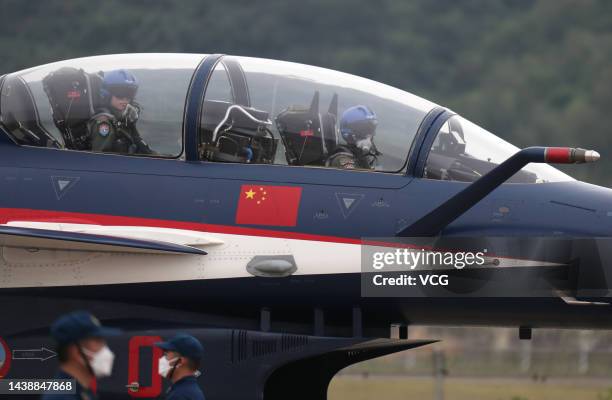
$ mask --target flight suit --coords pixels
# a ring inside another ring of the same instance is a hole
[[[155,154],[141,137],[136,127],[136,123],[138,116],[138,111],[133,117],[128,113],[121,114],[104,109],[92,117],[88,124],[91,141],[92,151],[97,152],[107,152],[123,154]]]
[[[329,157],[326,163],[326,166],[337,168],[350,169],[373,169],[377,159],[378,152],[375,149],[374,151],[364,155],[356,156],[362,152],[357,148],[355,148],[348,146],[339,146],[334,154]]]
[[[195,376],[188,376],[182,378],[173,384],[169,389],[166,395],[165,400],[205,400],[204,394],[197,383]]]
[[[75,394],[46,394],[41,397],[41,400],[97,400],[98,398],[96,394],[92,391],[81,386],[77,380],[63,371],[60,370],[56,375],[54,379],[63,379],[61,380],[73,379],[75,386]]]

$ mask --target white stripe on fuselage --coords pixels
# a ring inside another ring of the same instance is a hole
[[[256,256],[293,255],[297,268],[296,275],[344,274],[361,272],[361,244],[216,233],[211,233],[164,228],[108,226],[77,224],[62,224],[20,221],[9,225],[24,227],[111,235],[140,239],[156,239],[175,243],[192,245],[205,249],[209,255],[138,254],[132,253],[90,252],[6,247],[1,248],[0,267],[0,288],[95,285],[253,277],[246,269],[247,264]],[[499,258],[501,264],[494,268],[532,266],[550,264],[536,261]]]

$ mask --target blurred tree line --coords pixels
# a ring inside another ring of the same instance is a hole
[[[607,113],[612,101],[612,0],[375,0],[361,1],[339,0],[239,0],[220,2],[193,0],[108,0],[97,2],[82,0],[42,1],[0,0],[0,74],[48,62],[85,55],[131,52],[164,52],[223,53],[282,59],[328,67],[378,80],[409,91],[448,107],[521,147],[531,145],[567,145],[598,149],[603,157],[602,163],[566,169],[574,176],[595,183],[612,186],[612,178],[605,173],[612,165],[612,142],[607,127]]]

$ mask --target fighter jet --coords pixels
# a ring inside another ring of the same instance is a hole
[[[124,54],[72,59],[0,76],[0,341],[5,355],[0,375],[9,378],[50,378],[58,365],[48,327],[61,313],[84,309],[125,333],[109,342],[117,357],[112,377],[100,382],[99,391],[108,398],[155,398],[164,392],[162,378],[157,374],[160,351],[152,343],[181,331],[200,338],[205,350],[200,381],[209,399],[325,399],[328,385],[337,371],[356,362],[432,343],[436,338],[409,338],[410,324],[515,326],[526,339],[536,327],[612,328],[605,240],[612,235],[612,190],[576,180],[548,164],[588,163],[600,158],[596,151],[577,148],[543,147],[518,148],[451,111],[405,91],[342,72],[283,61],[221,55],[173,54]],[[453,287],[381,289],[372,286],[371,276],[396,276],[398,270],[376,271],[368,263],[369,250],[414,248],[418,250],[477,248],[486,252],[482,266],[462,269],[433,265],[428,271],[442,271],[456,282]],[[390,338],[391,326],[400,330]]]

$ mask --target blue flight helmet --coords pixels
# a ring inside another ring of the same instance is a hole
[[[376,149],[372,139],[376,133],[376,129],[378,122],[376,115],[371,109],[363,105],[356,105],[345,110],[340,121],[340,133],[348,145],[358,147],[363,155],[371,153],[372,149],[376,154]]]
[[[109,102],[111,95],[120,98],[125,98],[134,99],[134,98],[139,87],[138,79],[130,72],[123,69],[117,69],[119,70],[114,70],[104,73],[101,92],[102,98]]]

